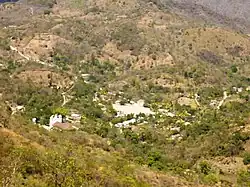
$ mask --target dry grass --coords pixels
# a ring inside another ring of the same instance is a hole
[[[45,150],[44,146],[41,145],[36,142],[30,140],[11,130],[4,128],[0,128],[0,132],[1,136],[2,137],[6,138],[10,140],[14,143],[14,145],[22,146],[29,145],[34,148],[40,150]]]
[[[200,49],[207,49],[214,52],[221,54],[227,54],[227,52],[226,48],[237,46],[239,46],[243,49],[240,55],[241,56],[245,56],[250,55],[250,46],[249,39],[243,35],[232,31],[226,30],[219,28],[195,28],[193,29],[188,29],[183,31],[183,38],[184,40],[187,44],[192,43],[194,49],[198,51]]]
[[[72,82],[72,81],[68,75],[62,74],[58,72],[55,72],[44,69],[37,69],[33,70],[28,70],[22,71],[15,75],[15,76],[23,81],[31,81],[38,85],[47,87],[48,86],[50,85],[50,81],[52,81],[52,84],[55,85],[59,86],[61,88],[67,88],[71,86]]]

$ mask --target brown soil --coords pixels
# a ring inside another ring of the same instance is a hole
[[[16,76],[20,79],[24,81],[30,80],[31,81],[42,86],[46,86],[45,87],[49,86],[50,82],[54,85],[61,88],[69,88],[72,84],[72,82],[70,78],[65,75],[63,75],[59,73],[54,72],[44,69],[45,70],[42,69],[38,70],[26,70],[19,73]]]
[[[55,49],[57,45],[64,44],[71,44],[71,42],[58,36],[47,33],[38,33],[27,43],[28,42],[24,40],[20,41],[12,41],[12,42],[16,48],[26,56],[30,57],[33,60],[43,60],[41,59],[49,60],[51,56],[54,52],[54,48]]]

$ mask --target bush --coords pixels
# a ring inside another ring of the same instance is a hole
[[[165,167],[162,162],[162,158],[163,160],[161,153],[157,151],[153,151],[149,153],[148,158],[148,166],[156,168],[160,170],[161,170]]]
[[[126,105],[124,104],[128,103],[130,102],[126,99],[122,99],[120,102],[120,105]]]
[[[59,108],[55,108],[52,112],[54,114],[60,114],[64,116],[68,115],[69,114],[69,110],[67,108],[61,107],[57,107]]]
[[[0,49],[9,50],[10,50],[10,42],[8,40],[1,38],[0,39]]]
[[[243,160],[244,165],[246,165],[250,164],[250,153],[245,153]]]
[[[117,118],[113,118],[111,121],[112,124],[115,124],[120,123],[124,121],[125,121],[123,117],[115,117]]]
[[[231,136],[218,146],[217,150],[217,154],[219,155],[228,156],[232,156],[237,155],[242,151],[244,150],[243,146],[246,141],[248,138],[248,136],[243,134],[237,133],[236,133]]]
[[[205,161],[202,161],[199,165],[199,169],[202,174],[207,175],[211,172],[211,166],[209,165],[210,164]]]
[[[121,23],[117,29],[113,32],[111,36],[112,38],[113,39],[118,41],[118,49],[122,51],[127,50],[131,50],[133,55],[137,56],[138,55],[140,54],[140,51],[144,45],[146,41],[139,35],[140,31],[137,27],[135,23],[131,22],[126,22],[128,23]]]
[[[9,72],[16,70],[17,66],[18,67],[15,62],[16,61],[9,60],[7,63],[7,69],[11,71]]]
[[[95,118],[99,118],[103,117],[103,112],[100,108],[94,106],[86,108],[85,112],[84,112],[86,116],[87,117],[95,119]]]
[[[240,186],[245,187],[250,186],[250,172],[246,171],[240,171],[238,174],[237,178],[237,182],[239,185]]]
[[[88,84],[84,82],[84,80],[79,79],[77,83],[75,85],[73,89],[73,90],[75,93],[75,97],[80,99],[81,97],[85,98],[89,98],[91,101],[93,97],[96,90],[96,88],[94,84]]]
[[[218,175],[217,175],[213,173],[206,175],[203,180],[204,180],[204,182],[208,184],[213,185],[218,182],[219,182],[219,178]]]
[[[232,65],[231,68],[232,73],[237,73],[238,69],[236,66],[237,65]]]
[[[47,9],[45,10],[44,11],[44,15],[49,15],[51,12],[51,10]]]
[[[57,53],[54,57],[53,55],[53,62],[58,66],[64,70],[68,70],[68,64],[70,63],[70,59],[66,56],[58,54]]]

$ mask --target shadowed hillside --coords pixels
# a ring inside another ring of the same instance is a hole
[[[234,1],[228,0],[219,0],[221,1],[213,0],[196,0],[192,1],[186,0],[163,0],[155,1],[162,5],[166,8],[175,9],[176,13],[180,13],[185,15],[202,19],[210,23],[215,23],[223,26],[228,26],[232,28],[240,30],[244,32],[250,32],[250,11],[249,13],[250,2],[245,0]]]

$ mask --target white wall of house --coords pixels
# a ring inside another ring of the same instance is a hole
[[[62,115],[58,114],[54,114],[56,115],[52,115],[50,118],[49,126],[54,126],[52,125],[58,122],[61,123],[63,122],[63,119]]]

